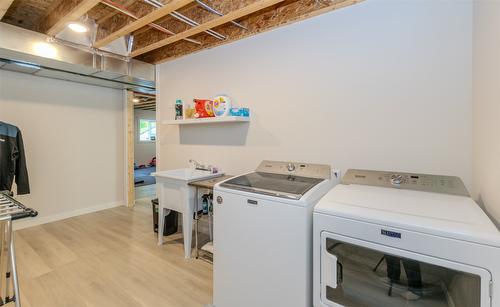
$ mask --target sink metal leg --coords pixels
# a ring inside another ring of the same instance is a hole
[[[199,217],[197,213],[195,213],[195,258],[198,259],[199,257],[199,239],[198,235],[199,229]]]
[[[198,207],[198,201],[199,191],[197,186],[195,189],[195,211],[194,215],[195,229],[195,258],[198,259],[199,257],[199,220],[200,218],[198,212],[199,208]]]
[[[163,240],[163,234],[165,218],[165,210],[161,205],[161,201],[158,206],[158,245],[162,245],[164,241]]]
[[[208,218],[209,235],[209,238],[212,243],[213,241],[213,211],[212,213],[209,209]]]

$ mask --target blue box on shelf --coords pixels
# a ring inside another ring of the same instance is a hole
[[[229,112],[229,116],[245,117],[249,117],[250,116],[250,112],[249,108],[231,108]]]

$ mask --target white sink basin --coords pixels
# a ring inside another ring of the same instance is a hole
[[[169,179],[184,181],[188,182],[192,181],[201,180],[218,177],[224,174],[220,173],[214,174],[209,171],[198,170],[187,168],[183,168],[181,169],[177,169],[157,172],[153,173],[152,176]]]
[[[190,258],[191,254],[191,241],[192,237],[193,217],[198,197],[196,188],[189,185],[190,182],[218,177],[223,175],[223,173],[214,174],[209,171],[205,171],[188,168],[184,168],[157,172],[152,174],[157,180],[157,190],[159,201],[159,212],[162,212],[159,216],[159,229],[163,229],[165,212],[166,208],[172,210],[182,213],[183,223],[183,233],[185,258]],[[158,231],[158,245],[163,244],[163,238],[162,231]]]

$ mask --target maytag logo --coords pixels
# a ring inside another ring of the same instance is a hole
[[[401,239],[402,237],[401,233],[397,232],[395,232],[387,230],[381,229],[381,235],[388,236],[388,237]]]

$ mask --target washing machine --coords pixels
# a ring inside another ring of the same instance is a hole
[[[327,165],[291,162],[263,161],[254,172],[241,175],[216,185],[214,189],[214,307],[312,307],[312,215],[314,206],[340,179],[340,173]]]
[[[313,212],[314,306],[385,307],[415,306],[430,307],[500,307],[500,234],[495,225],[475,202],[470,197],[462,181],[456,177],[360,170],[349,170],[340,183],[320,200]]]

